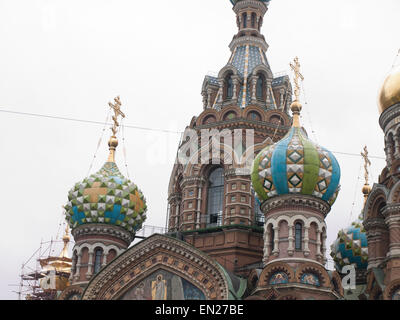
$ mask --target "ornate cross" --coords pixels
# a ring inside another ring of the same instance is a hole
[[[299,80],[300,78],[303,82],[304,78],[303,76],[300,72],[300,65],[298,57],[297,56],[294,60],[294,66],[291,62],[290,65],[290,66],[294,72],[295,78],[294,76],[295,89],[294,93],[297,101],[299,100],[300,93],[300,89]]]
[[[365,178],[365,185],[368,185],[369,177],[368,179],[369,174],[368,167],[369,165],[370,167],[371,163],[368,157],[368,153],[367,146],[365,146],[364,148],[364,152],[365,153],[361,152],[361,155],[364,159]]]
[[[113,133],[113,136],[115,136],[117,131],[117,129],[119,126],[118,120],[118,116],[120,116],[123,118],[125,118],[125,114],[122,112],[120,108],[122,104],[121,103],[120,98],[118,95],[114,100],[115,104],[113,104],[110,102],[108,103],[111,109],[112,108],[114,111],[114,116],[112,116],[114,123],[113,127],[111,129]]]

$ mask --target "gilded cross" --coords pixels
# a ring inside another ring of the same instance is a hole
[[[361,156],[362,156],[364,160],[365,178],[365,185],[368,185],[368,178],[369,174],[368,167],[369,165],[370,167],[371,163],[368,157],[368,153],[367,146],[365,146],[364,148],[364,152],[365,153],[361,152]]]
[[[114,115],[112,117],[114,124],[112,128],[111,129],[113,133],[113,136],[115,136],[119,125],[118,120],[118,116],[120,116],[124,119],[125,115],[121,110],[121,108],[120,108],[122,104],[121,103],[120,98],[118,95],[114,100],[115,103],[113,105],[110,101],[109,103],[110,109],[111,107],[114,111]]]
[[[294,60],[294,64],[290,63],[290,66],[294,72],[295,77],[294,78],[295,88],[294,92],[297,102],[299,99],[300,93],[300,89],[299,80],[300,78],[303,82],[304,78],[303,76],[300,72],[300,65],[298,57],[297,56]]]

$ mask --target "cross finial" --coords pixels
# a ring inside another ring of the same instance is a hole
[[[108,162],[115,162],[115,152],[116,148],[118,145],[118,141],[116,137],[117,130],[119,126],[118,119],[119,115],[120,116],[125,119],[125,115],[121,110],[121,103],[120,98],[118,95],[114,100],[115,103],[113,104],[110,102],[108,103],[110,107],[114,110],[114,114],[112,118],[114,122],[113,126],[111,128],[113,134],[110,138],[109,142],[108,143],[110,152],[108,160]]]
[[[119,126],[118,120],[118,116],[120,116],[124,119],[125,115],[120,109],[122,104],[121,103],[120,98],[118,95],[114,100],[115,104],[113,104],[110,102],[108,103],[111,109],[112,108],[114,110],[114,114],[112,117],[114,124],[112,128],[111,129],[113,133],[113,136],[115,136],[117,131],[117,129]]]
[[[295,88],[294,92],[296,99],[294,100],[298,101],[299,99],[300,93],[300,89],[299,80],[300,78],[303,82],[304,78],[303,76],[300,72],[300,65],[298,57],[295,57],[294,62],[294,64],[290,63],[290,66],[294,72],[295,77],[294,78]]]
[[[364,172],[365,181],[365,185],[368,185],[369,183],[369,175],[368,166],[372,165],[368,157],[368,153],[367,146],[364,147],[364,152],[361,152],[361,156],[363,157],[364,161],[364,166],[365,174]]]

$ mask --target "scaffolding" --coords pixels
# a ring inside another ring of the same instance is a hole
[[[61,257],[56,254],[63,251],[63,245],[65,249],[65,240],[52,240],[48,241],[41,241],[39,248],[30,256],[28,260],[22,263],[20,277],[20,281],[18,285],[10,285],[18,287],[18,291],[12,291],[18,295],[18,300],[53,300],[57,298],[60,280],[67,281],[70,274],[68,267],[53,267],[51,271],[47,266],[53,266],[55,262],[68,264],[71,260],[67,257]],[[44,279],[49,281],[43,281]],[[47,282],[44,286],[43,284]]]

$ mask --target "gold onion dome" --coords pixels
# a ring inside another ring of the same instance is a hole
[[[400,65],[399,67],[394,68],[386,78],[380,90],[378,104],[378,108],[381,115],[385,110],[394,105],[400,103]]]

